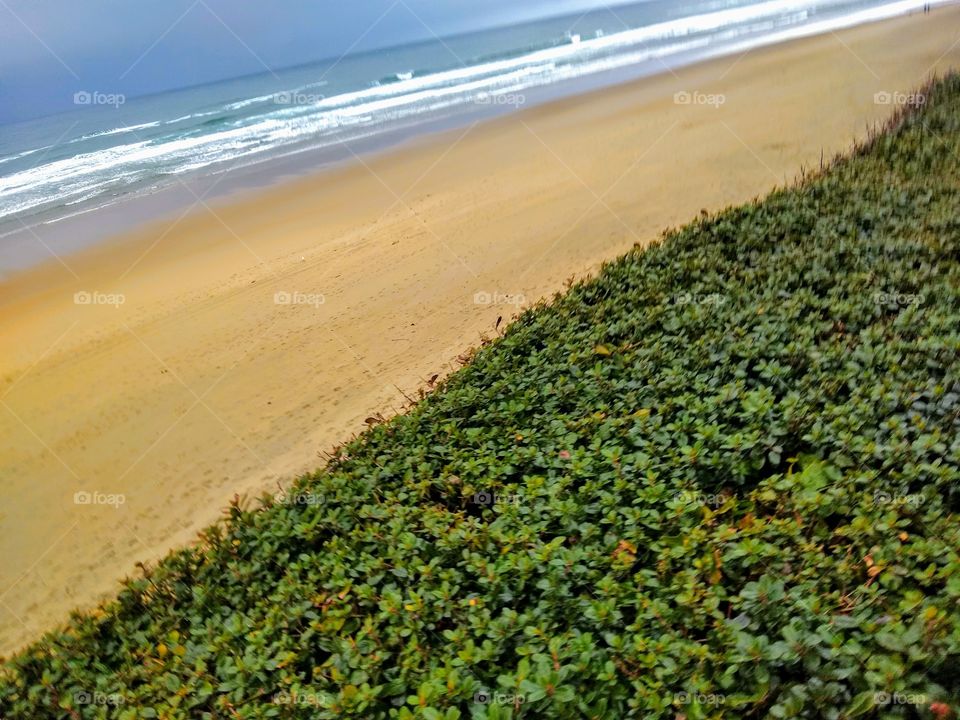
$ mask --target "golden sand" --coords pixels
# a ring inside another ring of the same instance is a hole
[[[564,282],[700,213],[749,200],[842,150],[893,109],[874,102],[877,91],[909,91],[932,72],[957,64],[960,8],[953,7],[755,51],[570,99],[412,143],[403,149],[278,187],[239,202],[198,207],[178,223],[158,223],[84,253],[29,271],[0,286],[0,651],[10,651],[66,617],[70,608],[92,606],[144,562],[190,540],[237,493],[260,494],[322,464],[324,452],[363,428],[365,417],[395,412],[433,376],[454,370],[457,356],[515,313],[520,298],[530,303],[563,287]],[[123,295],[123,305],[76,305],[76,292]],[[724,104],[677,104],[676,92],[724,96]]]

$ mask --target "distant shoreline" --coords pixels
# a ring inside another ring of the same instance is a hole
[[[63,208],[52,209],[26,221],[25,225],[0,221],[0,281],[52,260],[52,254],[65,258],[134,231],[147,224],[176,218],[196,204],[197,197],[216,204],[243,202],[262,192],[318,173],[329,172],[356,162],[399,150],[448,131],[514,114],[505,107],[477,107],[471,112],[450,117],[426,118],[414,125],[387,130],[346,144],[320,148],[294,147],[279,154],[256,156],[218,171],[184,175],[181,180],[113,199],[98,197],[78,204],[65,213]],[[880,7],[857,11],[845,17],[822,20],[710,50],[694,49],[669,57],[667,61],[650,60],[522,91],[528,109],[594,92],[706,62],[795,40],[919,12],[923,4],[913,0],[901,0]],[[936,0],[934,7],[948,5],[958,0]]]

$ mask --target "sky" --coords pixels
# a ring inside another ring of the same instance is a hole
[[[259,0],[0,0],[0,124],[73,109],[73,94],[80,91],[121,94],[130,97],[281,68],[358,51],[605,6],[603,0]]]

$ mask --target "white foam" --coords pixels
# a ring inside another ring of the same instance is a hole
[[[231,161],[290,154],[285,148],[320,147],[340,142],[349,133],[350,139],[375,135],[380,127],[414,123],[421,117],[473,102],[485,96],[512,93],[657,59],[664,60],[683,54],[705,58],[835,30],[920,10],[925,3],[921,0],[903,0],[823,20],[810,20],[811,13],[833,9],[847,0],[770,0],[752,5],[725,9],[586,39],[569,37],[567,42],[519,56],[418,76],[412,71],[397,72],[398,81],[315,100],[310,104],[286,106],[275,103],[278,92],[251,98],[169,120],[122,127],[76,138],[73,142],[179,123],[269,102],[270,111],[238,118],[234,127],[188,138],[130,142],[61,159],[0,178],[0,218],[56,203],[73,205],[91,199],[98,192],[116,192],[162,175],[178,175]],[[327,84],[325,79],[289,91],[295,93]],[[37,148],[0,161],[7,162],[42,150]],[[934,0],[933,5],[945,5],[952,0]]]
[[[86,135],[81,136],[70,141],[65,144],[70,144],[84,141],[89,139],[120,134],[127,132],[134,132],[138,130],[160,126],[161,122],[156,121],[129,126],[120,127]]]

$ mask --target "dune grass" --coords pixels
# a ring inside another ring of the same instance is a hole
[[[173,554],[96,612],[81,615],[4,664],[0,676],[0,716],[7,718],[577,718],[948,718],[960,705],[960,88],[953,75],[925,88],[923,108],[899,114],[886,129],[824,171],[749,205],[704,218],[605,266],[599,276],[524,314],[465,367],[413,408],[343,447],[329,467],[299,481],[295,491],[261,509],[237,505],[193,547]]]

